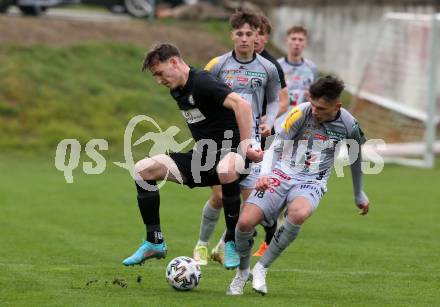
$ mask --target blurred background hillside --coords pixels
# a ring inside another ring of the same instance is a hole
[[[343,78],[349,91],[344,96],[344,103],[348,108],[352,94],[356,94],[369,63],[372,51],[380,44],[380,33],[384,31],[383,18],[387,12],[425,13],[429,14],[440,10],[440,2],[432,0],[412,0],[356,1],[346,0],[324,1],[162,1],[155,2],[150,13],[138,19],[128,17],[126,8],[116,9],[115,5],[126,6],[130,4],[94,1],[51,7],[37,12],[41,17],[24,17],[17,8],[19,2],[0,0],[7,14],[0,15],[0,146],[3,152],[25,151],[42,153],[53,152],[58,142],[65,138],[76,138],[83,144],[93,138],[103,138],[109,141],[110,153],[122,152],[123,133],[128,120],[138,113],[152,116],[162,126],[174,123],[183,130],[178,136],[179,141],[189,138],[189,134],[176,107],[165,89],[155,86],[149,74],[139,73],[144,52],[155,42],[168,41],[178,45],[188,63],[201,68],[214,56],[224,53],[231,48],[227,18],[231,11],[240,7],[264,10],[273,23],[272,45],[268,48],[274,55],[281,56],[285,53],[284,37],[286,29],[293,24],[305,25],[310,30],[309,45],[304,55],[313,60],[322,73],[335,73]],[[367,118],[360,121],[377,138],[377,123]],[[417,135],[423,135],[423,127],[411,121],[405,124],[410,130],[416,127],[420,130]],[[385,109],[368,106],[378,119]],[[396,54],[389,54],[403,63],[407,57]],[[381,66],[384,72],[393,71],[394,67]],[[416,44],[429,44],[427,35],[425,40]],[[395,138],[395,130],[387,134]],[[390,122],[390,116],[381,122]],[[400,82],[393,80],[393,87]],[[412,101],[420,100],[417,95]],[[409,82],[415,79],[410,75]],[[407,43],[413,40],[410,36]]]

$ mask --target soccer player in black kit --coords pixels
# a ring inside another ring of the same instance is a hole
[[[125,266],[141,264],[146,260],[152,258],[164,258],[167,250],[161,231],[159,211],[160,201],[156,180],[166,180],[184,184],[191,188],[217,185],[221,184],[222,188],[227,235],[224,241],[233,241],[240,208],[240,192],[239,181],[241,176],[240,172],[245,168],[245,160],[237,153],[238,149],[245,154],[247,159],[256,162],[262,161],[263,152],[251,148],[249,140],[252,120],[250,105],[237,94],[232,92],[228,86],[208,72],[195,69],[190,67],[183,61],[177,48],[170,44],[158,44],[145,56],[142,71],[150,70],[158,83],[170,88],[170,92],[186,120],[189,128],[194,139],[199,145],[209,139],[214,146],[197,146],[196,150],[183,153],[162,154],[140,160],[135,166],[136,185],[138,194],[137,199],[141,215],[146,228],[146,239],[133,255],[122,261]],[[231,144],[229,151],[221,150],[225,137]],[[214,165],[208,169],[203,167],[210,164]],[[236,267],[225,267],[230,270]]]

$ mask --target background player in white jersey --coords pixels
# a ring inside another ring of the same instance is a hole
[[[253,239],[254,228],[257,224],[270,225],[274,223],[283,207],[287,204],[287,215],[283,223],[277,230],[267,250],[253,268],[253,289],[262,294],[267,294],[266,277],[268,268],[280,255],[284,249],[294,241],[303,223],[313,214],[326,190],[326,184],[333,166],[336,147],[341,141],[350,139],[354,142],[349,150],[350,154],[357,154],[357,159],[351,166],[355,200],[363,215],[367,214],[369,209],[369,201],[363,190],[363,180],[361,168],[361,155],[360,145],[366,141],[354,117],[346,110],[341,108],[340,95],[344,87],[343,82],[331,75],[319,79],[310,86],[310,102],[301,104],[290,112],[277,138],[265,154],[262,169],[262,173],[256,184],[256,188],[243,206],[236,230],[236,247],[241,259],[238,272],[229,287],[228,294],[241,295],[250,273],[250,251]]]
[[[255,44],[255,51],[259,54],[273,63],[277,68],[278,72],[280,76],[280,83],[281,89],[279,93],[279,108],[278,115],[284,114],[287,111],[289,103],[288,94],[288,90],[286,82],[284,77],[284,73],[282,68],[278,61],[265,49],[266,44],[269,42],[269,38],[272,31],[272,26],[270,20],[262,13],[259,14],[261,25],[258,31],[258,35]],[[253,255],[259,257],[263,254],[271,240],[276,230],[277,225],[276,224],[270,227],[264,227],[265,233],[265,238],[262,243],[258,249]],[[262,144],[262,148],[265,148],[266,141],[263,137]],[[265,119],[263,115],[263,123]]]
[[[253,12],[239,11],[233,14],[229,20],[232,28],[231,36],[234,46],[232,51],[211,60],[205,68],[216,76],[222,79],[233,91],[237,93],[249,103],[252,109],[253,120],[251,137],[254,141],[253,147],[256,151],[261,149],[261,138],[270,135],[278,110],[278,94],[280,89],[278,72],[275,65],[261,56],[255,53],[254,46],[257,35],[257,31],[260,26],[260,18]],[[193,256],[200,264],[207,265],[207,246],[210,237],[218,220],[222,206],[222,198],[220,186],[214,186],[211,198],[207,201],[203,210],[199,239],[195,248]],[[224,266],[229,267],[239,264],[239,258],[235,251],[235,244],[230,234],[226,233],[224,251]],[[260,165],[254,162],[250,167],[250,174],[240,184],[243,199],[247,198],[254,186],[259,174]],[[212,257],[221,263],[223,254],[221,246],[217,246],[220,250],[213,250]],[[265,101],[267,102],[265,123],[261,123]]]
[[[303,57],[303,52],[307,45],[308,33],[307,29],[302,26],[293,26],[287,30],[286,42],[287,48],[287,56],[283,57],[278,60],[284,72],[286,82],[288,87],[289,105],[288,111],[299,104],[308,101],[308,88],[313,81],[317,79],[318,74],[316,66],[312,61]],[[274,126],[277,133],[281,130],[281,125],[287,115],[287,112],[278,116]]]

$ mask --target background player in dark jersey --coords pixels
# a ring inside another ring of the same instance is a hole
[[[288,90],[284,75],[283,69],[279,63],[265,48],[266,44],[269,42],[269,38],[272,31],[272,26],[270,21],[267,16],[262,13],[259,13],[258,16],[260,19],[260,26],[258,30],[258,34],[256,38],[255,45],[255,52],[256,52],[271,62],[276,66],[279,75],[280,81],[281,89],[279,93],[279,105],[278,116],[286,112],[288,107],[289,102],[288,97]]]
[[[145,225],[147,234],[146,239],[134,254],[123,261],[123,265],[131,265],[140,264],[150,258],[165,258],[167,248],[161,233],[159,210],[160,203],[159,192],[156,185],[156,180],[166,180],[185,184],[192,188],[196,186],[209,186],[222,184],[222,192],[224,196],[225,220],[229,232],[235,232],[235,227],[238,217],[240,202],[239,174],[236,170],[244,169],[244,161],[235,151],[223,152],[219,149],[226,134],[232,141],[232,148],[237,148],[242,140],[241,147],[251,161],[261,161],[263,153],[253,150],[248,143],[252,122],[250,105],[238,95],[230,90],[223,82],[207,72],[198,70],[190,67],[183,61],[177,48],[170,44],[160,44],[153,48],[145,57],[142,70],[150,70],[158,83],[170,88],[170,93],[176,101],[184,116],[196,142],[203,140],[211,140],[217,148],[203,148],[185,153],[162,154],[140,160],[135,166],[136,185],[138,193],[137,199],[141,215]],[[207,169],[201,165],[202,161],[206,164],[213,162],[214,166]]]

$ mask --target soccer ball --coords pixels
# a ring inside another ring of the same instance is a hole
[[[188,291],[194,288],[199,284],[201,276],[201,272],[200,267],[192,258],[184,256],[179,256],[170,261],[167,267],[166,272],[166,279],[169,285],[176,290],[181,291]]]

